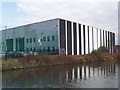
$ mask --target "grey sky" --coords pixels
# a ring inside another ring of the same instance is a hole
[[[118,43],[120,46],[120,2],[119,2],[118,15],[119,16],[118,21]]]
[[[36,0],[38,1],[32,0],[19,0],[19,2],[17,2],[17,7],[18,11],[22,12],[26,14],[24,17],[20,17],[16,18],[16,21],[13,21],[14,24],[17,21],[17,25],[23,25],[25,24],[37,22],[50,19],[57,18],[61,18],[70,20],[85,24],[96,27],[106,30],[112,31],[116,33],[116,41],[118,40],[117,36],[118,32],[118,0],[84,0],[84,2],[81,0],[46,0]]]

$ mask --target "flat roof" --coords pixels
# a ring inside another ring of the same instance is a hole
[[[74,21],[66,19],[60,18],[53,18],[55,19],[51,19],[38,22],[28,24],[19,26],[14,27],[6,29],[0,30],[2,31],[6,30],[13,29],[20,27],[28,26],[29,25],[36,24],[49,21],[54,20],[60,19],[68,21],[73,22],[84,25],[98,29],[108,31],[114,33],[115,33],[115,32],[104,29],[98,28],[97,27],[86,24],[81,23]]]

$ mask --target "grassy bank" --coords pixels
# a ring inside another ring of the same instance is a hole
[[[116,54],[114,54],[108,53],[108,49],[105,47],[101,47],[96,50],[92,51],[92,53],[91,54],[81,55],[43,55],[33,56],[31,55],[19,58],[13,59],[15,60],[6,60],[8,61],[3,60],[2,63],[2,70],[14,70],[26,68],[29,68],[41,66],[49,66],[58,65],[71,64],[75,64],[89,62],[107,61],[111,61],[120,60],[120,55]]]
[[[76,69],[79,67],[84,67],[82,66],[87,67],[91,67],[91,69],[94,68],[103,67],[98,69],[101,70],[106,70],[104,71],[108,70],[112,65],[112,67],[117,63],[119,62],[113,61],[108,61],[110,62],[106,61],[100,61],[102,62],[88,63],[74,64],[67,65],[63,65],[51,67],[51,66],[39,68],[33,68],[25,70],[21,69],[22,70],[15,70],[15,72],[11,70],[12,71],[6,72],[3,73],[3,78],[4,82],[6,80],[8,80],[12,78],[21,78],[19,77],[24,78],[26,77],[27,79],[27,76],[29,80],[29,78],[38,77],[44,77],[49,76],[50,78],[50,76],[55,74],[56,73],[60,72],[63,73],[67,71],[71,71],[73,68]]]
[[[13,70],[27,68],[42,66],[56,65],[71,64],[83,63],[88,62],[107,61],[117,60],[118,59],[118,55],[116,54],[112,54],[104,52],[105,53],[96,53],[84,55],[45,55],[31,56],[33,55],[23,57],[21,58],[17,58],[14,60],[6,60],[8,61],[3,60],[2,63],[2,70]]]

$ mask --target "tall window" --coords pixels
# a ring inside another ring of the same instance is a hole
[[[26,43],[29,43],[29,39],[26,39]]]
[[[46,41],[46,37],[43,37],[43,41]]]
[[[36,42],[36,38],[32,39],[35,41],[33,42]]]
[[[55,51],[55,47],[52,47],[52,50]]]
[[[47,39],[47,41],[50,41],[50,36],[48,36]]]
[[[29,51],[28,47],[26,50]]]
[[[48,49],[48,53],[50,51],[50,47],[48,47],[47,51]]]
[[[30,48],[30,51],[32,51],[32,48]]]
[[[55,41],[55,36],[52,36],[52,41]]]
[[[36,50],[35,46],[33,50],[35,51]]]
[[[32,39],[30,37],[30,43],[32,43]]]
[[[41,43],[43,40],[44,39],[41,39]]]
[[[44,52],[46,49],[44,46],[43,48]]]
[[[4,46],[4,42],[3,40],[3,44]]]

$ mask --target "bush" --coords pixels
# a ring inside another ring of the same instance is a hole
[[[23,67],[23,64],[16,60],[14,61],[2,61],[2,70],[17,69]]]
[[[104,53],[108,52],[108,49],[106,47],[102,46],[100,47],[96,50],[94,50],[90,53],[93,54],[97,54]]]

